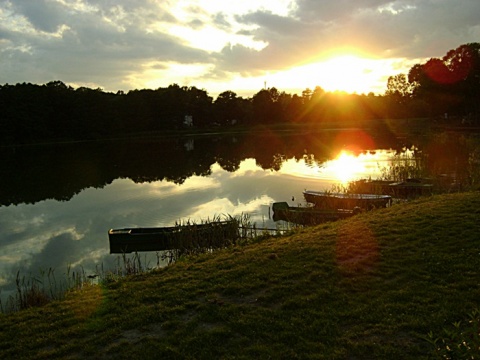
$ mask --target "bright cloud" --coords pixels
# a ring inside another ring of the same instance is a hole
[[[345,0],[329,1],[303,0],[251,0],[228,2],[221,0],[137,1],[59,0],[0,0],[0,84],[24,82],[43,83],[53,80],[59,80],[80,86],[99,87],[109,91],[164,87],[174,83],[204,88],[213,95],[228,89],[249,97],[263,87],[264,81],[282,90],[294,91],[318,85],[328,90],[339,90],[383,93],[388,76],[407,71],[414,64],[428,58],[441,56],[462,44],[478,41],[480,25],[480,2],[476,0],[439,0],[435,1],[413,0]],[[343,78],[337,74],[343,60]],[[338,49],[344,49],[342,54],[333,55]]]

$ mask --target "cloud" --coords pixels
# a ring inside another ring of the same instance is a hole
[[[443,56],[447,51],[465,43],[478,41],[480,33],[480,2],[476,0],[356,0],[319,1],[313,0],[242,1],[234,4],[213,0],[170,1],[129,0],[0,0],[0,83],[34,82],[42,83],[57,79],[78,84],[95,84],[108,90],[128,90],[143,83],[158,84],[164,79],[166,86],[176,79],[180,82],[185,78],[182,74],[158,75],[163,79],[148,82],[147,77],[156,73],[151,66],[194,65],[205,68],[205,72],[189,79],[194,86],[203,87],[202,83],[194,84],[196,80],[207,83],[226,82],[237,76],[261,76],[268,72],[284,70],[324,58],[339,50],[360,52],[371,57],[417,59]]]
[[[40,0],[16,0],[15,2],[11,2],[11,9],[18,14],[22,14],[35,29],[41,31],[52,33],[54,33],[62,23],[62,13],[63,7],[58,3],[50,1]]]
[[[428,1],[420,0],[377,1],[373,0],[356,1],[354,5],[345,0],[333,3],[328,7],[310,0],[301,0],[299,4],[299,12],[301,19],[308,19],[305,13],[313,14],[324,20],[330,20],[333,26],[337,28],[340,36],[335,37],[337,42],[347,42],[351,39],[355,39],[359,44],[367,43],[383,57],[388,52],[397,56],[414,57],[425,56],[426,49],[432,49],[432,33],[437,40],[435,46],[441,54],[459,45],[465,41],[468,29],[472,25],[479,24],[479,20],[473,14],[478,14],[480,10],[480,5],[479,1],[465,0],[454,2],[447,0]],[[455,42],[447,43],[457,37]],[[430,52],[426,56],[436,55]],[[449,32],[451,36],[444,38]]]
[[[445,0],[436,1],[404,0],[397,1],[377,0],[321,2],[312,0],[297,0],[295,9],[287,16],[277,15],[265,10],[261,10],[236,17],[236,21],[246,26],[256,27],[250,32],[256,40],[267,42],[268,46],[258,52],[241,45],[225,47],[219,57],[220,66],[229,71],[239,71],[243,73],[259,72],[295,66],[306,59],[318,59],[328,54],[334,49],[360,50],[369,53],[374,57],[399,58],[424,58],[442,56],[448,51],[466,42],[476,41],[480,24],[479,18],[475,14],[480,14],[480,2],[471,0],[456,2]]]
[[[0,27],[0,37],[5,40],[0,42],[2,57],[11,60],[0,63],[1,73],[6,74],[5,70],[18,76],[17,82],[26,81],[47,81],[58,79],[69,82],[84,82],[100,84],[108,88],[115,88],[130,74],[143,71],[145,62],[150,61],[181,62],[204,62],[208,60],[208,54],[204,51],[187,46],[179,39],[164,32],[156,30],[156,25],[172,22],[175,17],[158,7],[141,7],[142,2],[136,2],[134,6],[125,1],[125,7],[116,6],[108,7],[101,1],[102,7],[96,7],[96,2],[84,3],[83,7],[77,9],[51,1],[34,1],[8,2],[2,13],[4,19],[9,19],[9,23]],[[43,9],[37,12],[37,6]]]

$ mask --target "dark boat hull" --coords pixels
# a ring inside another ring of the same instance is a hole
[[[276,221],[281,221],[280,220],[302,225],[314,225],[326,222],[333,221],[350,217],[360,211],[346,210],[331,210],[319,209],[312,207],[291,207],[285,202],[278,202],[273,204],[272,208],[273,212],[273,220]]]
[[[409,179],[406,181],[399,182],[383,180],[360,180],[354,183],[356,193],[367,194],[376,194],[389,195],[395,198],[414,198],[420,196],[431,195],[433,192],[433,184],[424,180]]]
[[[110,253],[126,253],[148,251],[161,251],[178,249],[207,248],[212,248],[216,247],[220,244],[226,245],[235,242],[239,236],[238,231],[238,224],[234,221],[226,221],[201,224],[171,227],[110,229],[108,233],[110,248]]]
[[[366,210],[370,210],[376,208],[380,208],[389,206],[393,198],[389,195],[363,194],[355,194],[333,193],[307,190],[303,192],[306,201],[315,205],[316,208],[327,209],[331,209],[335,210],[340,209],[352,210],[357,207]]]

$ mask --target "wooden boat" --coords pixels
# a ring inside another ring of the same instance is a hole
[[[352,210],[356,207],[367,210],[378,208],[386,207],[391,204],[392,198],[390,195],[364,194],[358,194],[332,193],[307,190],[303,192],[306,201],[313,204],[316,208],[327,209],[335,209],[333,210],[341,209]]]
[[[412,198],[420,196],[432,195],[433,191],[433,184],[429,183],[416,182],[412,181],[405,181],[401,182],[395,182],[390,184],[391,192],[392,196],[398,198]]]
[[[314,225],[330,221],[334,221],[350,217],[360,212],[359,208],[348,210],[341,209],[337,210],[320,209],[313,207],[297,207],[289,206],[287,202],[277,202],[272,205],[273,215],[273,220],[277,222],[281,220],[302,225]]]
[[[145,251],[160,251],[177,249],[208,248],[212,248],[222,246],[226,246],[230,243],[235,243],[239,235],[238,230],[238,223],[235,221],[218,221],[214,222],[201,224],[183,225],[172,227],[133,228],[111,229],[108,232],[110,247],[110,253],[127,253]]]
[[[389,195],[396,198],[410,198],[427,195],[431,195],[433,191],[433,183],[427,179],[408,179],[405,181],[373,180],[359,180],[354,183],[354,188],[357,193],[366,194],[376,194]]]
[[[353,182],[353,188],[355,193],[364,194],[375,194],[388,195],[392,195],[392,189],[390,185],[395,182],[388,180],[369,180],[364,179]]]

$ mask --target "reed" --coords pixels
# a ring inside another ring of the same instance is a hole
[[[190,220],[177,221],[175,225],[179,230],[172,239],[172,244],[174,249],[166,251],[162,254],[161,259],[168,262],[169,264],[184,256],[197,255],[237,245],[245,245],[250,242],[257,239],[282,233],[283,229],[267,229],[263,227],[258,228],[256,223],[251,221],[250,215],[244,214],[234,216],[228,215],[217,215],[212,218],[208,218],[197,223],[197,222]]]
[[[414,147],[409,149],[405,148],[391,157],[389,166],[384,167],[380,167],[381,173],[380,180],[386,180],[398,182],[405,181],[408,179],[417,179],[426,178],[429,176],[428,171],[428,154],[426,154]]]
[[[5,304],[0,301],[0,312],[5,313],[18,311],[34,307],[42,306],[54,300],[59,300],[63,299],[67,291],[71,289],[78,289],[88,282],[83,268],[76,272],[71,270],[70,265],[63,279],[56,279],[54,268],[40,269],[38,276],[31,273],[27,275],[22,275],[18,269],[15,279],[15,293],[7,298]]]
[[[479,274],[479,222],[480,197],[478,191],[465,194],[445,194],[403,203],[384,210],[366,213],[345,221],[319,225],[280,239],[268,239],[180,261],[172,266],[145,274],[121,278],[118,282],[92,286],[68,294],[65,301],[0,317],[0,351],[2,358],[185,358],[208,359],[230,358],[377,359],[477,359],[479,347],[478,284]],[[142,256],[141,267],[149,268]]]
[[[172,235],[170,240],[172,249],[167,251],[162,255],[162,259],[171,263],[183,256],[192,255],[196,255],[227,247],[231,245],[235,245],[239,237],[238,232],[238,223],[235,218],[231,217],[223,222],[220,216],[216,216],[212,219],[202,220],[198,223],[189,219],[181,221],[177,221],[175,225],[179,230]]]
[[[123,255],[117,257],[117,263],[114,269],[105,270],[103,263],[99,266],[97,264],[95,273],[88,275],[83,267],[72,269],[71,265],[67,266],[66,272],[61,277],[57,278],[54,268],[40,269],[37,275],[30,274],[26,275],[22,275],[20,271],[17,271],[15,281],[15,294],[7,297],[4,304],[0,297],[0,313],[8,313],[15,312],[30,308],[43,306],[52,301],[64,299],[68,292],[74,290],[78,290],[87,285],[91,285],[97,283],[106,282],[130,275],[136,275],[152,270],[147,265],[146,256],[143,261],[141,257],[137,252],[131,256]],[[160,264],[159,255],[157,252],[157,268]]]
[[[146,254],[143,256],[136,252],[131,255],[123,254],[117,256],[115,268],[105,270],[103,263],[96,266],[95,273],[88,275],[83,267],[73,269],[70,264],[62,277],[56,277],[54,268],[40,269],[39,275],[22,275],[18,270],[15,281],[16,289],[15,294],[8,297],[4,305],[0,298],[0,313],[6,313],[15,312],[29,308],[42,306],[52,301],[64,299],[68,291],[75,290],[94,283],[105,283],[114,282],[126,276],[142,274],[156,268],[162,267],[165,262],[169,265],[183,257],[194,256],[237,245],[242,246],[272,236],[281,236],[295,230],[294,224],[287,225],[274,229],[258,228],[247,213],[236,216],[229,215],[217,216],[196,222],[191,220],[177,221],[175,225],[179,230],[174,239],[176,248],[171,250],[156,253],[156,266],[150,266]],[[197,229],[196,225],[201,225]]]

